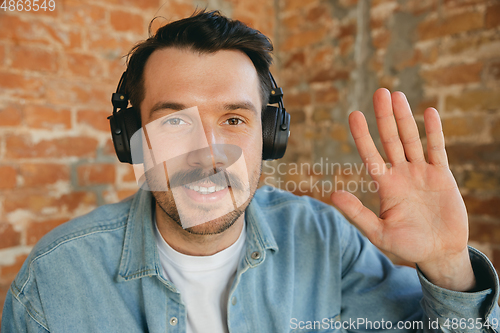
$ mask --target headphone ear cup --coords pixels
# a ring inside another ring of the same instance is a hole
[[[284,109],[273,106],[268,106],[262,115],[262,124],[263,146],[263,160],[272,160],[282,158],[286,150],[286,148],[290,131],[290,114]],[[282,122],[283,118],[285,122]]]
[[[269,160],[273,159],[274,142],[275,138],[276,129],[278,120],[278,108],[274,106],[267,106],[265,111],[262,114],[262,131],[263,145],[263,149],[262,160]]]
[[[115,151],[120,162],[133,164],[143,163],[142,153],[138,155],[136,152],[138,148],[142,152],[142,142],[141,135],[136,135],[132,141],[132,137],[137,131],[141,129],[141,121],[137,110],[133,108],[127,108],[119,111],[108,117],[110,121],[111,132]],[[134,159],[132,159],[132,151],[134,151]]]

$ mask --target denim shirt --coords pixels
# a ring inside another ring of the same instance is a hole
[[[308,197],[299,197],[267,187],[258,190],[245,215],[247,232],[246,247],[228,298],[227,323],[230,333],[303,332],[430,331],[442,325],[437,331],[490,332],[483,324],[487,318],[489,324],[496,324],[498,333],[499,308],[497,304],[499,289],[495,270],[486,257],[474,248],[469,250],[476,276],[483,286],[483,291],[465,293],[446,290],[432,284],[413,268],[395,266],[332,207]],[[2,332],[186,332],[186,310],[177,288],[163,276],[154,236],[151,212],[153,203],[151,193],[140,190],[136,195],[120,203],[103,206],[86,215],[68,222],[53,230],[38,242],[27,259],[8,292],[3,311]]]

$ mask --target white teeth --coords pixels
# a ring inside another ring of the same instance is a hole
[[[186,188],[190,189],[202,194],[210,194],[224,189],[227,187],[217,186],[205,187],[199,186],[185,185]]]

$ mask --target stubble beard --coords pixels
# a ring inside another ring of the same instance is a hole
[[[181,220],[174,198],[172,191],[152,191],[153,196],[156,201],[158,207],[164,212],[168,219],[172,221],[189,233],[196,235],[213,235],[222,233],[232,226],[245,211],[255,194],[262,171],[262,164],[261,162],[256,170],[249,178],[250,194],[247,200],[240,206],[226,214],[213,220],[184,229]]]

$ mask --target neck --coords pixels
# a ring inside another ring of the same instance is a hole
[[[186,255],[199,256],[208,256],[219,252],[227,248],[236,242],[241,233],[244,223],[245,213],[238,217],[235,223],[221,233],[217,234],[201,235],[188,232],[171,219],[156,203],[156,208],[155,212],[158,230],[166,242],[175,250]]]

